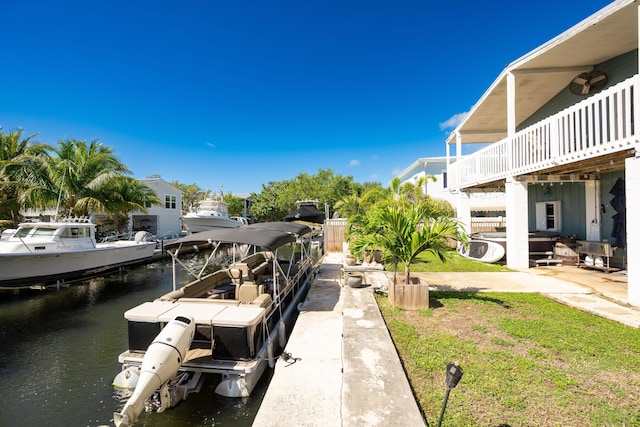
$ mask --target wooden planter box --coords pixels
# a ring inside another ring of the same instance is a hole
[[[410,311],[415,310],[425,309],[429,308],[429,286],[420,282],[418,278],[412,278],[412,282],[416,282],[409,284],[394,284],[390,280],[389,291],[389,299],[392,305],[401,309]]]

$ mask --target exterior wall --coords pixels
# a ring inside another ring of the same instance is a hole
[[[536,228],[536,202],[546,202],[560,200],[561,204],[562,228],[559,234],[567,237],[575,235],[578,239],[583,240],[588,239],[588,234],[585,228],[585,187],[584,183],[572,182],[566,182],[562,184],[555,182],[553,185],[547,184],[542,185],[538,184],[531,184],[528,188],[528,199],[529,231],[534,231]]]
[[[157,229],[154,234],[161,236],[173,233],[179,233],[182,229],[181,215],[182,201],[182,191],[156,176],[140,180],[154,190],[158,198],[162,201],[162,205],[157,205],[147,208],[147,214],[139,213],[135,215],[150,216],[155,216]],[[165,207],[165,195],[171,195],[176,196],[176,205],[175,209]]]
[[[613,216],[617,213],[613,208],[610,203],[614,196],[610,192],[616,182],[619,178],[625,179],[625,171],[620,171],[614,173],[602,174],[601,178],[600,193],[601,204],[603,209],[601,212],[601,240],[605,240],[609,241],[613,244],[617,244],[615,237],[611,236],[614,226]],[[612,265],[621,268],[627,268],[627,247],[623,248],[617,248],[613,256],[610,261]],[[627,198],[627,206],[634,206]],[[626,220],[630,220],[629,215]],[[634,221],[628,221],[627,223]]]

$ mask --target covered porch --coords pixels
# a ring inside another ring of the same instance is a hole
[[[626,215],[640,199],[640,142],[636,125],[640,122],[640,101],[638,57],[638,39],[639,13],[638,4],[631,0],[618,0],[560,35],[508,65],[447,140],[448,188],[458,194],[458,215],[470,230],[469,197],[474,192],[501,191],[505,193],[506,212],[507,266],[516,269],[529,268],[528,234],[532,231],[556,231],[559,236],[572,237],[578,240],[610,243],[618,250],[620,269],[627,271],[627,295],[629,304],[640,306],[640,266],[627,263],[627,259],[640,259],[640,220]],[[462,144],[483,144],[473,154],[462,156]],[[612,194],[615,187],[623,188],[621,194]],[[594,77],[590,86],[589,76]]]

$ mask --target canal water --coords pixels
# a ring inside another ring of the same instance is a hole
[[[121,368],[116,356],[127,348],[127,326],[123,316],[125,311],[143,302],[152,300],[172,290],[172,275],[171,260],[131,268],[126,272],[72,284],[67,289],[22,291],[18,294],[0,292],[0,426],[94,426],[113,425],[113,414],[124,406],[127,399],[110,384]],[[205,383],[200,393],[191,395],[177,406],[162,413],[143,413],[135,426],[251,426],[272,374],[269,369],[249,398],[226,398],[214,394],[216,383],[215,376]],[[177,269],[178,283],[185,282],[188,278],[184,271]],[[202,261],[202,255],[194,254],[189,262],[196,264]]]

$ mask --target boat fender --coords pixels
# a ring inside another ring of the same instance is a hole
[[[282,320],[279,324],[278,329],[278,334],[279,344],[281,348],[285,347],[287,341],[286,336],[286,326]]]
[[[274,368],[275,366],[275,362],[273,348],[273,342],[270,338],[268,341],[267,348],[267,353],[269,366],[270,368]]]
[[[129,389],[133,390],[136,386],[138,381],[141,369],[140,366],[130,366],[121,371],[113,380],[112,384],[115,388],[124,389]]]

